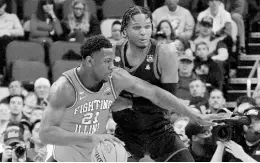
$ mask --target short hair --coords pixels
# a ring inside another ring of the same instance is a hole
[[[152,17],[152,13],[147,8],[135,5],[131,6],[124,14],[122,20],[121,32],[123,32],[128,25],[130,20],[134,17],[133,16],[140,14],[144,14],[148,16],[148,18],[150,18],[152,24],[153,24],[152,21],[153,20]]]
[[[15,97],[19,97],[22,98],[24,104],[24,96],[22,95],[10,95],[8,98],[8,103],[10,104],[11,99]]]
[[[245,95],[246,96],[242,96],[240,97],[236,100],[237,106],[238,106],[244,103],[248,103],[254,106],[256,106],[256,103],[254,98],[250,97],[249,97]]]
[[[113,22],[111,27],[113,27],[115,25],[121,25],[123,24],[119,21],[117,20]]]
[[[80,53],[84,60],[88,56],[92,56],[93,53],[99,51],[103,48],[112,48],[112,45],[109,40],[102,35],[98,35],[90,37],[82,44],[82,45],[80,49]]]
[[[224,96],[223,92],[219,89],[214,89],[210,92],[210,96],[212,92],[220,92],[223,98],[224,98]]]
[[[17,80],[11,80],[8,86],[9,88],[10,86],[10,84],[14,82],[18,82],[19,83],[21,87],[23,87],[23,83],[21,81]]]
[[[196,51],[199,45],[204,45],[208,48],[206,49],[209,49],[209,47],[206,42],[203,41],[196,44]]]

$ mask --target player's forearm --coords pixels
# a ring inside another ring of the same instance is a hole
[[[162,90],[162,89],[157,87],[156,90],[156,103],[154,103],[162,108],[179,113],[180,114],[190,117],[193,121],[198,121],[200,118],[200,116],[195,112],[191,109],[183,104],[179,99],[170,93],[166,91]]]
[[[40,138],[44,145],[45,144],[51,144],[63,146],[74,145],[81,145],[88,142],[92,142],[93,138],[92,139],[92,135],[81,134],[72,132],[69,132],[60,128],[61,127],[52,126],[41,130],[39,134]]]

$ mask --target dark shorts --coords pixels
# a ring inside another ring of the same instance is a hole
[[[119,128],[116,129],[115,136],[117,137],[124,142],[125,142],[127,151],[132,155],[131,159],[138,161],[146,155],[148,155],[154,160],[157,162],[163,162],[167,161],[172,162],[193,162],[194,160],[189,151],[184,145],[177,134],[174,131],[172,127],[165,127],[165,128],[158,130],[154,132],[144,132],[136,133],[124,132]]]

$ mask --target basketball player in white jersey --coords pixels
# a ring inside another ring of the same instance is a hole
[[[170,93],[158,87],[152,85],[138,78],[131,75],[125,70],[114,67],[113,63],[115,55],[112,49],[111,43],[104,37],[100,35],[91,37],[85,41],[81,48],[82,64],[78,67],[65,72],[52,86],[50,94],[42,121],[39,135],[41,140],[45,144],[54,144],[53,155],[53,161],[80,162],[87,162],[91,161],[91,153],[95,145],[101,141],[107,140],[122,143],[120,140],[111,135],[105,134],[106,123],[109,117],[109,107],[122,90],[126,90],[130,92],[146,98],[150,100],[155,104],[165,109],[169,109],[188,116],[193,120],[201,124],[212,124],[205,120],[214,117],[208,115],[203,117],[192,113],[189,108],[185,107],[177,98]]]

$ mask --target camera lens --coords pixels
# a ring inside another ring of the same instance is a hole
[[[17,157],[18,158],[22,158],[24,155],[26,150],[27,149],[22,146],[18,146],[17,148],[16,146],[15,153]]]
[[[231,140],[232,134],[232,128],[230,126],[226,125],[222,126],[218,129],[217,134],[218,140],[223,141],[227,141]]]

